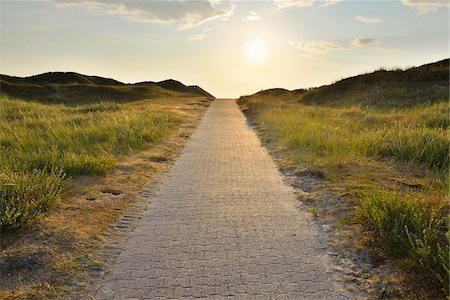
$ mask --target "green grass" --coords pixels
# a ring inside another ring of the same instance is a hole
[[[70,72],[50,72],[28,77],[13,77],[0,74],[1,93],[11,97],[37,100],[50,103],[65,103],[69,104],[78,103],[91,103],[94,101],[106,101],[127,102],[146,99],[180,97],[208,97],[213,98],[213,96],[197,86],[186,86],[180,82],[173,80],[167,80],[159,82],[142,82],[134,84],[125,84],[114,79],[91,76]]]
[[[35,170],[28,172],[9,172],[3,169],[0,173],[0,220],[1,228],[15,228],[27,224],[33,220],[39,213],[44,212],[54,207],[59,200],[62,192],[66,185],[65,177],[62,171],[50,170],[52,171],[42,170]]]
[[[46,84],[40,85],[36,84],[22,83],[18,84],[0,80],[2,87],[2,94],[15,98],[34,99],[42,102],[53,103],[64,103],[68,104],[79,103],[88,103],[104,101],[127,102],[145,99],[151,99],[167,97],[167,98],[184,96],[181,94],[155,86],[118,85],[96,85],[72,83],[70,84]]]
[[[0,192],[0,230],[22,226],[32,221],[35,216],[51,208],[59,199],[69,177],[81,175],[104,174],[111,170],[114,166],[117,156],[138,151],[151,144],[158,142],[178,126],[180,120],[178,116],[171,112],[148,109],[138,109],[129,104],[119,104],[111,102],[104,102],[73,106],[67,106],[60,104],[45,104],[9,98],[1,95],[0,101]]]
[[[303,104],[298,98],[290,96],[259,95],[243,97],[237,102],[255,123],[262,129],[263,137],[287,149],[287,157],[295,165],[323,170],[333,186],[346,189],[350,195],[349,199],[358,209],[358,219],[373,235],[373,250],[382,256],[398,261],[400,265],[421,275],[424,279],[419,284],[432,287],[432,293],[436,292],[438,297],[448,293],[448,250],[447,211],[449,152],[449,103],[446,98],[432,104],[426,103],[407,107],[365,106],[348,104],[340,106]]]
[[[447,229],[446,217],[448,212],[448,206],[442,204],[434,205],[426,199],[416,198],[409,195],[403,195],[397,192],[374,191],[367,191],[364,196],[358,211],[361,222],[375,233],[376,238],[373,242],[375,247],[388,258],[400,260],[407,267],[417,272],[427,282],[431,284],[437,289],[442,289],[442,293],[448,293],[449,271],[449,244],[444,240],[450,238],[450,233]]]
[[[261,100],[264,104],[240,102],[258,115],[258,122],[281,135],[284,143],[289,148],[299,152],[300,159],[307,163],[313,163],[318,161],[333,162],[351,157],[375,158],[386,157],[408,162],[426,165],[430,169],[439,171],[446,170],[449,165],[449,154],[448,133],[446,117],[449,105],[444,102],[426,106],[422,106],[388,111],[364,108],[357,106],[339,108],[303,105],[295,102],[286,102],[281,104],[276,100],[269,106],[270,100]]]

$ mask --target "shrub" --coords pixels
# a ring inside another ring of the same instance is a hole
[[[66,185],[64,173],[60,170],[54,169],[49,171],[43,170],[35,170],[31,172],[13,172],[6,170],[0,171],[0,231],[7,229],[13,229],[28,224],[39,214],[46,211],[54,206],[60,198],[61,193]]]
[[[448,294],[449,270],[449,250],[447,224],[447,207],[442,204],[436,206],[427,204],[425,200],[402,195],[396,192],[380,191],[366,191],[358,211],[363,224],[375,234],[374,242],[380,254],[388,258],[403,259],[403,263],[421,275]]]

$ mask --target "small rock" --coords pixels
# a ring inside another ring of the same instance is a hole
[[[325,172],[322,170],[314,168],[310,168],[306,169],[295,172],[297,176],[303,176],[310,177],[318,179],[325,179],[326,177]]]
[[[151,161],[156,162],[164,162],[168,160],[168,158],[164,156],[152,156],[150,159]]]
[[[114,195],[118,195],[123,194],[123,191],[114,189],[102,189],[101,192],[104,193],[108,193]]]
[[[86,197],[86,200],[91,201],[93,201],[97,199],[94,197]]]

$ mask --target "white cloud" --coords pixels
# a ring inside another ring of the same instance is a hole
[[[322,7],[325,6],[333,5],[343,0],[274,0],[274,3],[277,9],[280,9],[290,7],[309,7],[315,5],[313,4],[317,4]]]
[[[436,10],[440,8],[450,7],[450,2],[447,0],[401,0],[402,3],[407,6],[414,8],[420,13],[428,13]]]
[[[323,0],[319,2],[323,3],[319,5],[319,7],[323,7],[338,4],[336,3],[340,2],[344,0]]]
[[[251,11],[249,15],[246,17],[242,19],[245,21],[256,21],[260,19],[260,17],[256,12],[252,11]]]
[[[361,22],[370,23],[382,23],[383,21],[382,19],[374,17],[362,16],[356,16],[355,19]]]
[[[189,35],[189,40],[194,41],[198,41],[203,40],[205,39],[207,35],[205,34],[192,34],[194,35]]]
[[[295,6],[300,7],[312,6],[314,2],[314,0],[274,0],[274,3],[278,10],[279,9],[285,8],[287,7],[291,7]]]
[[[183,29],[193,27],[218,18],[225,18],[233,14],[235,5],[228,3],[221,5],[218,1],[212,0],[201,0],[191,1],[187,0],[159,1],[132,1],[84,0],[55,0],[59,6],[81,6],[91,10],[99,10],[129,18],[135,21],[157,23],[177,23],[179,27]]]
[[[298,49],[302,51],[313,54],[326,54],[331,51],[336,50],[340,50],[344,48],[340,45],[340,44],[328,41],[319,40],[315,40],[315,41],[306,42],[302,42],[288,41],[289,44],[297,49]]]
[[[375,42],[375,39],[371,38],[356,38],[351,42],[351,46],[356,47],[363,47]]]
[[[372,38],[356,38],[350,42],[349,46],[344,46],[338,43],[330,41],[320,40],[315,40],[306,42],[304,41],[288,41],[289,45],[301,51],[302,51],[300,56],[307,59],[319,59],[321,55],[324,55],[330,52],[334,51],[345,50],[349,50],[353,48],[359,48],[367,46],[374,43],[378,43],[376,39]],[[379,47],[375,48],[376,52],[391,53],[395,50],[394,49]]]

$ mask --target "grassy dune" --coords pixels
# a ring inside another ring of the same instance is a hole
[[[137,100],[189,96],[205,97],[214,98],[213,96],[198,86],[187,86],[182,83],[172,79],[159,82],[142,82],[134,84],[126,84],[112,79],[85,75],[72,72],[50,72],[28,77],[15,77],[0,74],[0,79],[1,93],[14,98],[31,99],[53,103],[65,103],[69,104],[78,103],[89,103],[93,101],[113,101],[122,103]]]
[[[176,128],[180,118],[172,112],[150,109],[137,109],[129,104],[119,104],[112,102],[102,102],[73,106],[66,106],[62,104],[46,104],[20,100],[0,95],[0,230],[10,229],[29,224],[38,214],[47,210],[57,204],[71,176],[98,174],[105,174],[113,167],[117,156],[139,150],[150,144],[158,142]]]
[[[239,104],[260,128],[263,138],[287,149],[287,159],[297,166],[322,170],[330,183],[331,189],[345,190],[346,198],[355,208],[351,222],[363,224],[370,235],[366,242],[379,255],[396,261],[422,280],[415,282],[438,296],[448,294],[449,267],[448,254],[448,208],[449,126],[448,81],[446,81],[447,93],[442,93],[442,83],[434,80],[436,74],[432,73],[430,85],[438,89],[430,98],[421,98],[423,91],[422,86],[409,85],[408,92],[401,93],[403,100],[363,97],[364,101],[357,103],[358,93],[369,94],[367,88],[348,87],[344,93],[338,83],[327,87],[292,93],[261,92],[253,96],[241,97]],[[386,88],[399,84],[384,80]],[[333,97],[327,98],[324,91],[320,96],[316,94],[324,89]],[[391,95],[391,91],[381,91],[378,95]],[[360,83],[368,78],[359,78]]]

